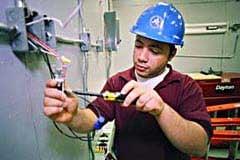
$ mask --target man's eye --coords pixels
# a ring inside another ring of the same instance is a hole
[[[161,53],[161,49],[157,48],[150,48],[151,52],[154,54],[160,54]]]
[[[139,44],[135,44],[135,47],[138,48],[142,48],[142,45]]]

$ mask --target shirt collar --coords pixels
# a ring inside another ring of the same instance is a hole
[[[167,64],[167,67],[170,69],[168,74],[167,74],[165,78],[161,84],[161,86],[171,83],[175,81],[180,81],[181,76],[180,78],[179,74],[180,73],[172,69],[172,66],[169,64]],[[121,72],[119,76],[121,78],[126,81],[135,80],[136,80],[135,72],[134,71],[134,67],[131,67],[131,68],[125,71],[126,72]]]

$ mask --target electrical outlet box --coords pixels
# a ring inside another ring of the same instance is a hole
[[[39,15],[35,10],[34,13],[33,17],[31,17],[31,19],[34,23],[34,21],[37,22],[32,24],[28,26],[27,27],[27,31],[28,31],[36,36],[40,39],[45,42],[52,48],[56,48],[56,43],[55,30],[55,26],[53,21],[51,20],[42,20],[48,16],[44,15]]]
[[[103,40],[98,39],[96,42],[96,46],[97,44],[96,48],[96,52],[103,52]]]
[[[85,33],[80,33],[80,40],[82,40],[82,42],[80,44],[80,50],[83,52],[88,52],[90,50],[91,46],[90,33],[84,32]]]

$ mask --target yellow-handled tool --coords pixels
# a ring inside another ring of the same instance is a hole
[[[121,102],[119,103],[123,102],[126,96],[127,95],[124,95],[119,92],[114,92],[106,91],[102,93],[94,93],[90,92],[74,91],[70,91],[78,95],[92,96],[101,97],[105,100],[108,101]]]

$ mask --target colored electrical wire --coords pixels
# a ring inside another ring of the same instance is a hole
[[[33,34],[29,32],[27,32],[27,37],[37,45],[41,47],[43,49],[47,51],[49,55],[53,56],[57,58],[59,58],[59,56],[57,52],[46,44],[46,43],[39,38]]]

